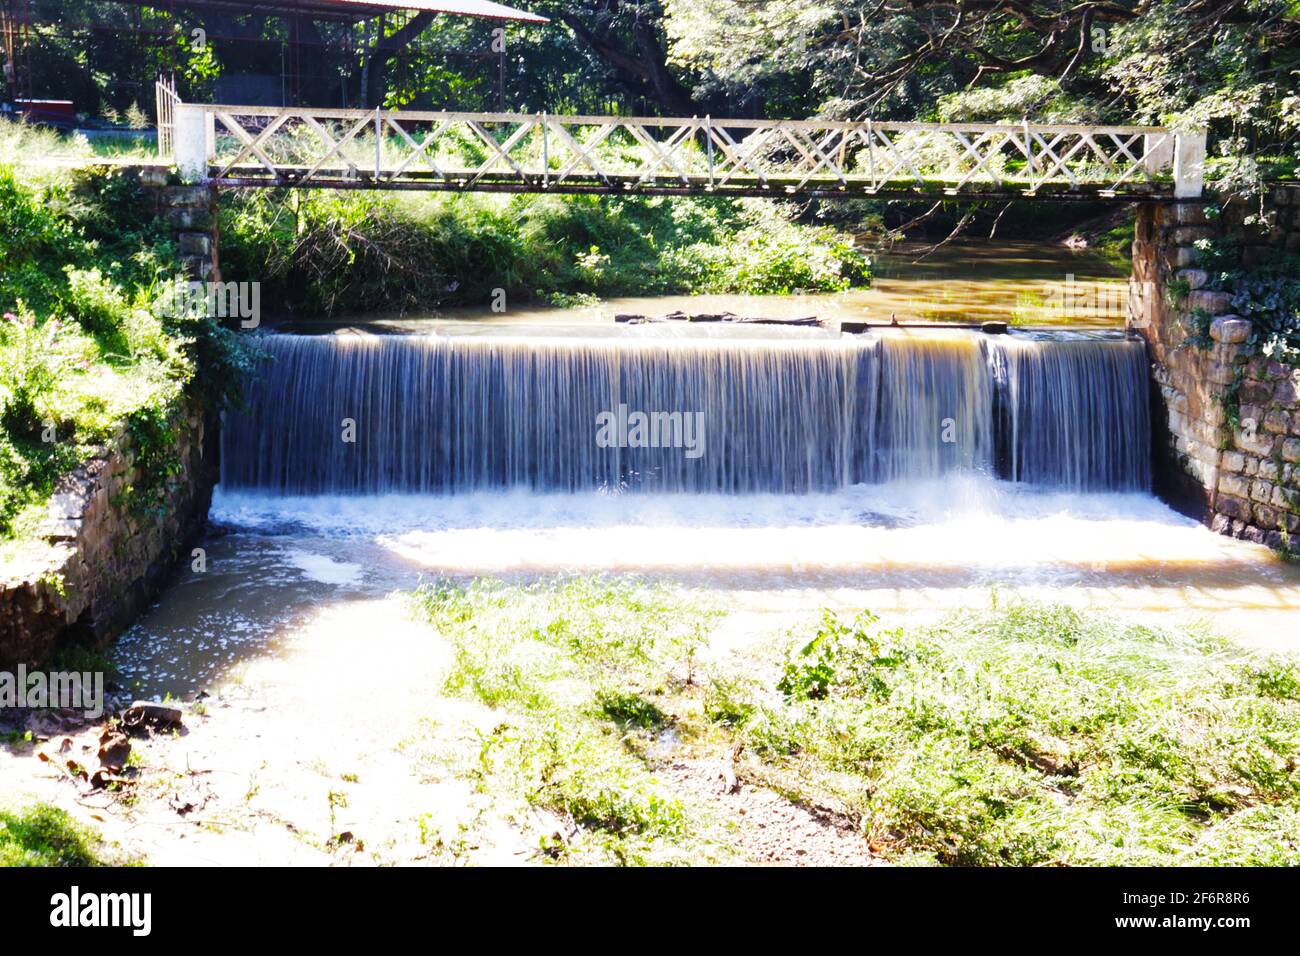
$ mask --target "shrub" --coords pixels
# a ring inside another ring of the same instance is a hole
[[[5,312],[0,323],[0,426],[14,436],[29,437],[38,432],[51,411],[51,401],[55,390],[70,364],[64,345],[64,328],[58,319],[40,321],[20,304],[20,313]]]
[[[234,398],[257,356],[248,339],[205,317],[169,317],[159,305],[160,292],[172,279],[174,252],[166,225],[157,221],[137,179],[120,169],[98,167],[71,172],[30,164],[31,157],[67,154],[88,158],[87,143],[0,120],[0,308],[7,316],[0,324],[0,538],[22,533],[57,479],[123,423],[140,439],[163,436],[185,393],[196,381],[214,406]],[[147,506],[162,485],[145,483],[138,489],[140,502]],[[156,482],[165,482],[169,466],[160,460]]]
[[[228,274],[262,278],[272,298],[302,312],[400,311],[489,302],[498,287],[514,299],[542,298],[549,301],[586,301],[583,297],[701,292],[782,293],[797,291],[837,291],[869,282],[869,265],[848,237],[826,227],[805,227],[791,220],[789,210],[768,201],[653,197],[381,195],[358,193],[313,193],[290,198],[274,193],[226,198],[223,216],[223,253]]]
[[[1235,313],[1253,321],[1253,331],[1247,345],[1254,352],[1276,361],[1294,365],[1300,364],[1300,257],[1287,254],[1276,254],[1269,260],[1249,269],[1241,265],[1238,251],[1227,244],[1202,239],[1197,244],[1202,266],[1211,273],[1209,288],[1228,292],[1232,297],[1232,308]]]

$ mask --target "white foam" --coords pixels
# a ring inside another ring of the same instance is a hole
[[[284,551],[286,562],[299,570],[309,579],[323,584],[342,585],[358,583],[362,574],[362,567],[358,564],[334,560],[329,556],[307,551],[293,549]]]

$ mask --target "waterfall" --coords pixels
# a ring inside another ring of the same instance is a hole
[[[1003,471],[1011,480],[1076,489],[1148,490],[1151,482],[1149,441],[1150,419],[1145,351],[1141,343],[1126,341],[1067,340],[1047,343],[1006,336],[997,346],[995,359],[1009,420]]]
[[[621,329],[619,334],[470,334],[403,336],[265,336],[269,359],[248,389],[243,410],[228,413],[223,434],[222,483],[227,490],[256,489],[290,494],[436,492],[518,487],[540,490],[639,489],[668,492],[797,493],[971,471],[1080,490],[1144,489],[1149,485],[1147,393],[1142,345],[1121,340],[1043,341],[955,332],[834,337],[816,330],[774,330],[757,335],[732,329],[666,336],[653,330]]]

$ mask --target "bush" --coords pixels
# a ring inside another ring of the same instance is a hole
[[[1210,272],[1209,288],[1228,292],[1232,297],[1232,308],[1235,313],[1252,321],[1253,330],[1247,345],[1253,352],[1287,364],[1300,365],[1300,257],[1276,253],[1272,259],[1249,269],[1242,267],[1237,249],[1227,244],[1202,239],[1197,244],[1202,265]],[[1196,340],[1208,342],[1208,337],[1200,336]]]
[[[66,153],[88,158],[87,144],[0,120],[0,308],[6,315],[0,323],[0,539],[25,532],[58,479],[123,423],[145,438],[160,436],[196,380],[214,407],[237,396],[238,386],[257,358],[247,339],[206,317],[168,317],[159,295],[173,280],[174,252],[167,227],[156,220],[137,180],[120,169],[100,168],[70,172],[27,164],[32,157]],[[142,486],[142,505],[156,497]]]
[[[52,414],[52,401],[55,390],[71,364],[66,351],[64,329],[58,318],[38,322],[35,316],[20,305],[21,313],[5,312],[0,323],[0,424],[9,434],[20,437],[31,437],[41,430],[42,423]]]
[[[768,201],[650,197],[473,196],[319,192],[292,196],[264,193],[226,197],[223,209],[223,255],[228,275],[266,282],[270,298],[302,313],[397,311],[489,303],[498,288],[514,300],[583,301],[588,297],[644,294],[829,292],[869,283],[869,265],[848,237],[826,227],[805,227],[791,220],[789,210]]]

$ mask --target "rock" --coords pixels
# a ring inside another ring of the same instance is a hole
[[[1200,225],[1209,221],[1205,211],[1205,203],[1180,203],[1170,207],[1173,221],[1181,225]]]
[[[181,707],[175,705],[144,701],[135,701],[122,715],[122,724],[129,729],[137,730],[149,727],[157,730],[174,728],[182,726],[184,713]]]
[[[211,238],[209,234],[197,232],[183,232],[178,235],[178,242],[181,254],[188,255],[208,256],[211,252]]]
[[[1188,308],[1192,310],[1201,309],[1213,316],[1220,316],[1228,312],[1232,307],[1232,296],[1228,293],[1201,289],[1190,292],[1188,298]]]
[[[1224,494],[1242,498],[1248,497],[1249,489],[1249,484],[1247,480],[1239,475],[1233,474],[1225,474],[1220,476],[1217,489]]]
[[[1267,413],[1264,418],[1263,425],[1265,431],[1275,434],[1285,434],[1289,431],[1290,423],[1290,416],[1287,412],[1280,410],[1272,410]]]
[[[139,179],[142,185],[148,187],[157,188],[165,186],[169,183],[170,177],[169,169],[164,166],[145,166],[140,169]]]
[[[1172,241],[1176,244],[1182,246],[1193,245],[1197,240],[1212,237],[1212,229],[1207,226],[1191,225],[1176,227],[1172,232]]]
[[[1277,403],[1285,406],[1300,403],[1300,373],[1293,372],[1284,375],[1277,383],[1274,390],[1273,398]]]
[[[1225,344],[1238,344],[1246,342],[1253,330],[1253,325],[1249,320],[1241,318],[1235,315],[1220,315],[1211,322],[1210,331],[1210,336],[1214,341]]]
[[[1218,511],[1222,514],[1232,518],[1244,521],[1250,519],[1252,515],[1252,509],[1250,503],[1244,499],[1225,495],[1217,500],[1216,505]]]
[[[48,541],[76,541],[81,534],[83,526],[82,519],[66,518],[48,519],[41,525],[41,534]]]
[[[180,207],[209,208],[213,203],[212,191],[206,186],[199,185],[195,186],[173,186],[162,189],[163,200],[171,207]]]
[[[1209,280],[1208,274],[1205,270],[1199,269],[1183,269],[1178,271],[1177,276],[1188,284],[1189,288],[1194,291],[1203,287]]]
[[[1207,374],[1208,381],[1215,384],[1224,385],[1232,384],[1236,377],[1236,373],[1233,365],[1221,362],[1214,362],[1210,367]]]
[[[1252,485],[1250,498],[1257,503],[1266,504],[1272,500],[1275,486],[1267,481],[1260,479],[1256,479]]]
[[[1262,435],[1252,430],[1238,430],[1234,436],[1234,443],[1238,449],[1260,457],[1266,457],[1272,454],[1274,443],[1274,436]]]
[[[113,773],[120,772],[125,765],[131,751],[131,741],[124,733],[110,729],[106,729],[99,738],[99,749],[98,754],[101,767]]]

